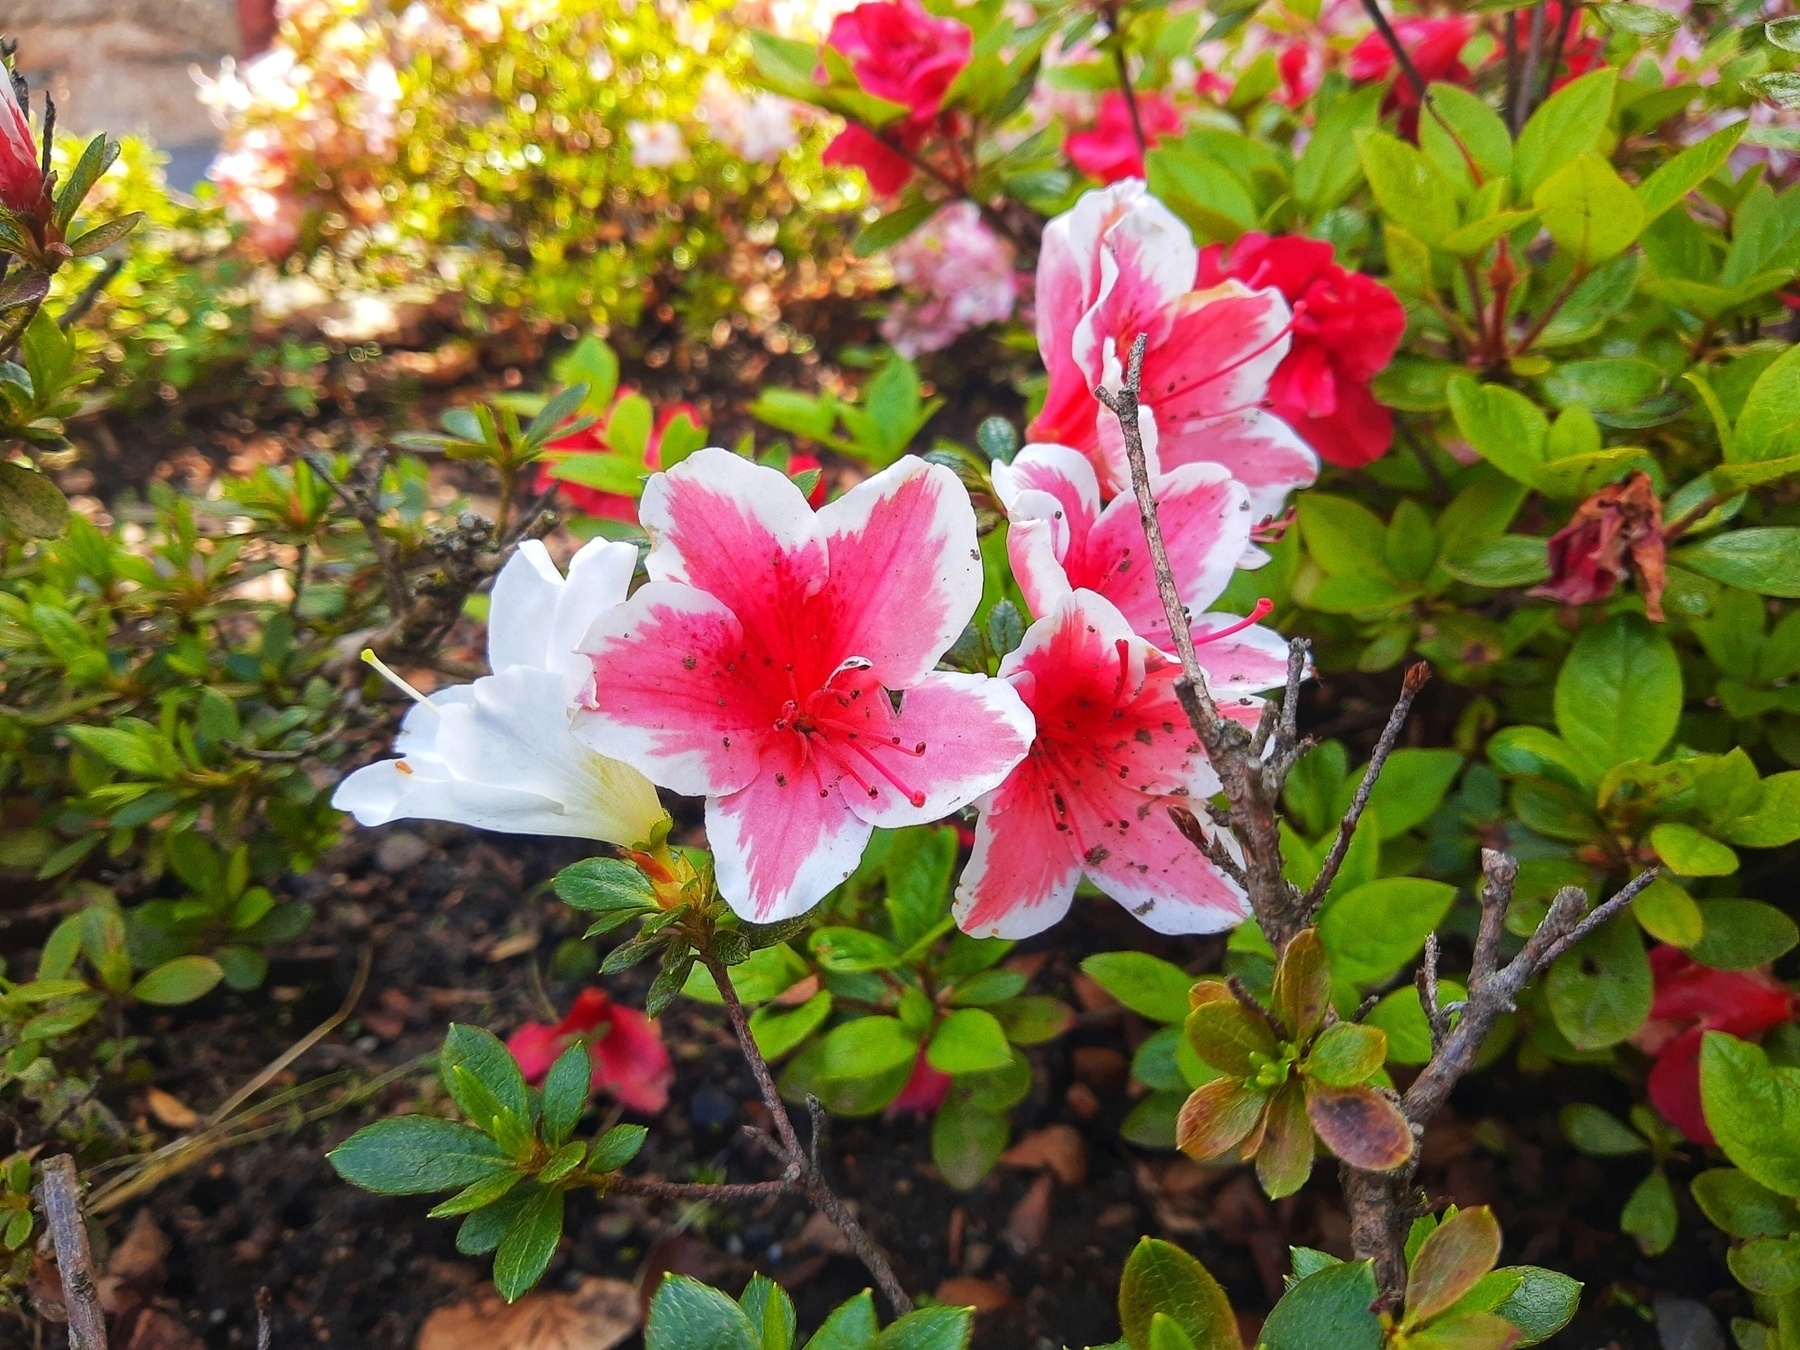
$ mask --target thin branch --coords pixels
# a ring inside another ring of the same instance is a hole
[[[1541,60],[1546,16],[1545,0],[1537,0],[1532,12],[1522,70],[1512,111],[1514,137],[1520,133],[1532,110],[1538,69]]]
[[[1350,808],[1341,820],[1337,835],[1316,879],[1305,895],[1305,902],[1311,908],[1321,903],[1341,867],[1356,829],[1387,759],[1397,743],[1414,700],[1430,678],[1429,666],[1420,661],[1409,667],[1404,676],[1401,691],[1371,756],[1368,768],[1354,795]]]
[[[108,259],[101,271],[94,276],[74,302],[67,307],[57,321],[58,328],[66,332],[86,314],[101,294],[122,269],[124,264],[124,256],[115,256]]]
[[[72,1156],[61,1153],[44,1161],[38,1199],[52,1240],[68,1320],[71,1350],[106,1350],[107,1342],[104,1320],[94,1275],[91,1250],[81,1207],[79,1185]]]
[[[1119,84],[1128,112],[1140,159],[1149,153],[1149,144],[1142,121],[1140,109],[1130,76],[1127,57],[1122,44],[1114,47],[1114,55]]]
[[[651,1178],[616,1175],[606,1185],[607,1193],[643,1195],[654,1198],[729,1202],[783,1194],[793,1189],[793,1182],[785,1178],[770,1181],[747,1183],[680,1183]]]
[[[817,1206],[846,1237],[889,1301],[897,1316],[912,1311],[913,1304],[884,1255],[831,1186],[809,1151],[803,1149],[769,1067],[750,1030],[748,1018],[725,963],[709,951],[699,953],[721,994],[726,1014],[758,1086],[760,1096],[773,1121],[779,1141],[757,1134],[785,1165],[793,1183]]]
[[[1542,97],[1547,98],[1550,90],[1562,65],[1568,39],[1583,7],[1582,0],[1564,0],[1561,17],[1553,43],[1550,58],[1545,68],[1543,85],[1544,89]]]
[[[1506,913],[1510,905],[1519,868],[1516,860],[1496,850],[1483,849],[1482,866],[1486,883],[1481,894],[1482,910],[1471,965],[1471,987],[1490,979],[1497,969]]]
[[[1395,59],[1398,66],[1416,94],[1421,106],[1427,103],[1428,85],[1401,42],[1396,32],[1380,7],[1379,0],[1361,0],[1362,6]]]

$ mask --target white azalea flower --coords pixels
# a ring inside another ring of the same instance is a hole
[[[627,764],[597,754],[574,739],[569,718],[575,697],[592,678],[592,666],[573,649],[599,613],[624,601],[637,557],[633,545],[596,540],[574,555],[565,581],[541,541],[525,541],[497,577],[490,606],[488,653],[494,674],[425,697],[369,658],[416,700],[395,742],[398,757],[362,768],[340,783],[332,802],[367,827],[405,818],[437,819],[500,832],[582,838],[632,847],[647,844],[665,829],[667,817],[649,780]]]

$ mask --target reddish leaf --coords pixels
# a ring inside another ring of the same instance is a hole
[[[1461,1210],[1441,1224],[1424,1240],[1412,1264],[1406,1290],[1404,1327],[1413,1328],[1450,1308],[1492,1269],[1499,1256],[1501,1241],[1500,1226],[1487,1206]]]
[[[1203,1085],[1190,1095],[1180,1113],[1177,1125],[1177,1142],[1182,1151],[1194,1158],[1204,1160],[1218,1156],[1241,1141],[1257,1126],[1267,1102],[1266,1094],[1249,1089],[1239,1080],[1224,1078]]]
[[[1320,1026],[1330,1006],[1331,979],[1327,955],[1315,929],[1307,928],[1293,937],[1284,950],[1274,978],[1272,1005],[1274,1012],[1295,1040],[1304,1042]]]
[[[1334,1155],[1355,1167],[1375,1171],[1392,1170],[1411,1157],[1414,1143],[1412,1131],[1398,1107],[1374,1089],[1366,1086],[1335,1088],[1308,1081],[1306,1095],[1307,1113],[1316,1133]]]
[[[1308,1119],[1304,1090],[1298,1081],[1288,1081],[1271,1098],[1266,1119],[1266,1133],[1255,1155],[1258,1179],[1269,1198],[1278,1199],[1298,1191],[1308,1179],[1314,1163],[1315,1135]]]

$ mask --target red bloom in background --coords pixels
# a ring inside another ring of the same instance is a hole
[[[1655,1059],[1647,1083],[1649,1099],[1661,1115],[1695,1143],[1712,1145],[1715,1141],[1703,1115],[1698,1060],[1704,1033],[1710,1030],[1747,1038],[1761,1034],[1794,1016],[1794,993],[1764,971],[1720,971],[1698,964],[1677,948],[1661,944],[1649,953],[1655,992],[1650,1018],[1632,1040]]]
[[[908,1081],[887,1108],[890,1113],[903,1114],[932,1115],[943,1104],[953,1083],[952,1076],[935,1069],[928,1063],[926,1052],[921,1048]]]
[[[1282,50],[1277,62],[1282,88],[1277,100],[1290,107],[1298,108],[1319,89],[1324,73],[1324,53],[1318,45],[1304,41],[1294,41]]]
[[[1379,282],[1336,264],[1331,244],[1298,236],[1270,236],[1254,232],[1243,235],[1227,250],[1212,244],[1201,251],[1196,286],[1204,290],[1234,278],[1253,288],[1273,286],[1289,301],[1294,313],[1291,347],[1269,383],[1271,406],[1327,461],[1346,467],[1359,467],[1378,459],[1392,445],[1393,415],[1372,396],[1368,384],[1390,361],[1406,328],[1406,313],[1393,292]]]
[[[665,1109],[673,1076],[670,1059],[656,1023],[639,1011],[614,1004],[600,989],[586,988],[579,993],[566,1016],[555,1024],[525,1023],[505,1042],[528,1083],[539,1084],[557,1058],[575,1041],[587,1036],[593,1065],[591,1088],[608,1090],[627,1108],[651,1116]]]
[[[1461,16],[1440,18],[1422,17],[1403,18],[1393,23],[1394,31],[1425,83],[1440,81],[1456,83],[1468,78],[1470,71],[1459,58],[1474,29],[1471,20]],[[1393,52],[1379,32],[1370,32],[1350,51],[1348,72],[1353,82],[1368,83],[1396,76],[1382,106],[1385,112],[1399,111],[1400,130],[1409,139],[1416,139],[1420,98],[1409,80],[1397,71]]]
[[[550,467],[557,460],[574,455],[604,453],[611,449],[604,437],[604,430],[611,416],[611,411],[587,428],[549,443],[546,447],[548,461],[540,466],[534,489],[541,493],[556,487],[567,502],[586,515],[635,523],[637,503],[633,497],[558,479],[551,474]],[[697,426],[701,415],[693,405],[683,401],[666,406],[657,416],[646,446],[645,465],[653,470],[661,467],[660,448],[665,431],[675,419],[684,415]],[[613,408],[634,392],[630,387],[620,387],[615,397]]]
[[[1064,143],[1065,153],[1079,170],[1107,185],[1125,178],[1141,178],[1145,175],[1144,152],[1139,146],[1130,108],[1121,92],[1114,89],[1103,96],[1096,122],[1091,128],[1069,134]],[[1151,145],[1181,129],[1181,116],[1173,103],[1165,96],[1152,92],[1139,92],[1135,98],[1146,141]]]
[[[969,61],[972,49],[972,31],[958,20],[934,17],[916,0],[871,0],[834,19],[826,44],[848,59],[859,83],[866,92],[905,106],[909,112],[886,133],[901,149],[861,125],[850,124],[825,148],[824,163],[862,167],[876,193],[889,195],[902,189],[913,171],[905,155],[916,152],[938,116],[945,92]]]

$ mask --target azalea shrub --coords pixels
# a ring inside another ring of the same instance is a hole
[[[280,31],[271,50],[208,78],[203,93],[224,130],[224,150],[210,171],[226,214],[242,227],[251,255],[295,270],[318,261],[351,286],[457,292],[479,312],[519,309],[548,322],[680,324],[703,340],[720,324],[768,328],[788,292],[829,292],[839,278],[819,269],[836,252],[833,213],[856,206],[859,189],[818,165],[818,128],[805,109],[742,83],[745,47],[730,5],[515,1],[476,5],[427,0],[404,6],[337,0],[307,0],[282,6]]]
[[[358,771],[338,798],[366,824],[414,814],[599,839],[622,850],[559,878],[557,893],[613,939],[602,973],[653,960],[650,1013],[683,996],[721,1005],[771,1092],[841,1113],[935,1108],[934,1157],[953,1184],[978,1178],[1003,1146],[1022,1048],[1065,1017],[1005,964],[1005,944],[1040,933],[1096,892],[1163,934],[1228,932],[1224,982],[1130,950],[1089,957],[1087,975],[1158,1030],[1137,1051],[1133,1142],[1250,1161],[1273,1197],[1305,1184],[1320,1148],[1345,1162],[1359,1258],[1344,1271],[1407,1311],[1373,1323],[1372,1340],[1431,1340],[1454,1307],[1459,1344],[1509,1344],[1555,1331],[1508,1324],[1488,1264],[1415,1301],[1406,1268],[1430,1250],[1427,1229],[1362,1246],[1369,1195],[1407,1185],[1436,1082],[1499,1060],[1607,1066],[1642,1095],[1630,1125],[1596,1107],[1564,1113],[1576,1148],[1648,1161],[1620,1222],[1649,1252],[1667,1248],[1679,1220],[1669,1163],[1716,1138],[1702,1105],[1702,1041],[1721,1032],[1787,1045],[1793,1000],[1769,970],[1800,934],[1746,870],[1800,838],[1785,656],[1800,526],[1788,522],[1795,364],[1783,295],[1800,273],[1800,200],[1788,186],[1793,33],[1637,5],[1381,18],[1350,6],[1017,11],[878,0],[839,13],[818,37],[751,32],[753,79],[838,120],[823,161],[863,172],[873,199],[854,248],[890,256],[899,288],[880,328],[895,351],[856,395],[765,390],[754,412],[803,451],[859,466],[788,476],[790,450],[702,448],[695,416],[631,404],[602,378],[541,473],[607,493],[597,534],[564,576],[535,557],[531,632],[569,636],[409,715],[399,759]],[[468,1251],[494,1250],[505,1290],[525,1289],[553,1255],[565,1191],[630,1185],[612,1151],[549,1139],[510,1063],[482,1049],[444,1071],[496,1074],[468,1124],[380,1122],[333,1155],[344,1176],[381,1190],[456,1190]],[[1255,790],[1232,747],[1272,746],[1312,670],[1379,676],[1421,657],[1454,689],[1449,745],[1379,748],[1361,767],[1337,740],[1279,751]],[[1042,362],[1014,382],[1019,416],[936,437],[922,459],[933,356],[984,324]],[[675,845],[652,785],[704,816],[705,850]],[[1469,972],[1439,971],[1441,929],[1474,942]],[[467,1163],[424,1177],[416,1160],[442,1136]],[[545,711],[501,692],[529,672],[557,702]],[[1203,679],[1214,721],[1197,714],[1185,667]],[[492,758],[483,737],[533,752]]]

